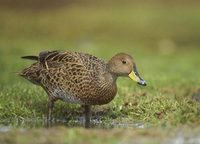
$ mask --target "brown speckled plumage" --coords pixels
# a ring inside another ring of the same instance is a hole
[[[76,103],[87,106],[94,105],[100,105],[108,103],[114,98],[117,92],[116,80],[118,76],[128,76],[134,68],[137,73],[135,64],[132,57],[126,54],[121,53],[116,55],[107,63],[100,59],[96,57],[89,54],[74,52],[54,51],[46,52],[42,52],[37,56],[29,56],[21,57],[26,59],[37,60],[37,62],[33,64],[29,67],[24,69],[20,74],[23,77],[27,79],[33,83],[39,85],[44,88],[47,93],[49,97],[49,117],[51,117],[51,113],[53,106],[53,102],[59,99],[68,102],[72,103]]]

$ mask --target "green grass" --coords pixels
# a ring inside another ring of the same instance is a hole
[[[200,9],[194,5],[187,5],[175,4],[176,7],[172,7],[164,3],[150,4],[138,3],[124,3],[124,6],[119,2],[114,4],[112,3],[93,4],[85,6],[76,4],[69,6],[53,9],[37,10],[22,10],[0,9],[0,25],[1,27],[0,40],[0,118],[1,124],[9,125],[16,128],[23,127],[25,128],[40,127],[44,126],[44,120],[46,116],[47,108],[47,96],[42,89],[30,83],[16,75],[16,73],[33,62],[21,60],[21,56],[26,55],[37,54],[43,50],[61,49],[65,50],[87,52],[107,60],[117,52],[125,52],[133,55],[136,60],[140,75],[146,80],[148,85],[144,87],[139,86],[127,78],[119,78],[117,83],[118,85],[118,94],[112,102],[103,106],[95,106],[93,109],[93,118],[100,118],[102,122],[98,127],[108,128],[113,127],[110,123],[115,123],[116,128],[118,123],[131,124],[136,122],[143,123],[146,128],[142,131],[147,133],[151,140],[151,133],[152,129],[148,130],[149,127],[158,128],[158,133],[163,130],[174,129],[181,126],[194,127],[200,125],[200,109],[199,102],[193,99],[193,95],[199,92],[200,88],[199,65],[199,45],[200,32],[198,29],[200,22]],[[78,105],[67,104],[62,102],[57,102],[54,112],[54,117],[60,119],[67,119],[68,125],[73,125],[78,118],[82,116],[83,109]],[[75,137],[70,135],[79,135],[83,141],[88,138],[83,129],[74,129],[56,128],[51,131],[60,131],[63,141],[70,139],[73,142],[77,142]],[[104,133],[117,136],[106,137],[107,143],[114,143],[119,139],[116,137],[126,130],[118,129],[116,133],[114,129]],[[15,135],[16,131],[5,134],[5,139],[1,137],[5,143],[13,143],[9,137]],[[25,142],[30,139],[24,139],[27,136],[23,134],[18,136],[12,140],[21,143]],[[36,129],[29,132],[31,138],[47,130],[40,129]],[[71,134],[64,138],[64,131]],[[103,130],[95,130],[95,134],[101,133]],[[102,140],[104,135],[97,139],[98,142]],[[141,135],[140,130],[136,130],[136,134]],[[32,123],[31,120],[38,121]],[[168,136],[168,132],[164,133]],[[124,137],[126,133],[120,137]]]
[[[102,120],[108,120],[113,117],[116,121],[123,121],[123,119],[127,121],[140,121],[154,125],[163,126],[173,126],[185,124],[200,124],[200,117],[199,112],[200,110],[199,103],[191,98],[198,91],[200,82],[198,75],[199,67],[196,67],[198,58],[198,54],[195,50],[189,53],[185,52],[172,54],[168,56],[160,55],[154,58],[152,54],[145,55],[145,61],[142,56],[138,56],[138,66],[142,76],[146,79],[148,86],[146,87],[142,87],[136,84],[127,78],[119,78],[118,82],[118,93],[115,99],[109,104],[101,107],[97,106],[97,110],[93,111],[93,115],[98,114],[98,110],[103,111]],[[0,108],[1,112],[0,115],[1,119],[17,119],[21,120],[28,119],[44,118],[47,110],[47,96],[41,87],[35,86],[21,78],[14,73],[10,75],[8,74],[14,84],[9,84],[7,83],[1,86],[0,94],[1,98]],[[55,110],[55,117],[60,118],[66,118],[73,119],[73,117],[82,116],[81,111],[82,111],[81,107],[74,105],[66,104],[62,102],[56,102],[58,103]],[[186,62],[185,58],[188,58]],[[70,114],[71,117],[67,116]]]

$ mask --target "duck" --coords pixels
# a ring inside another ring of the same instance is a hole
[[[40,55],[34,56],[30,55],[21,57],[21,58],[35,61],[33,64],[19,72],[18,74],[29,81],[36,85],[41,86],[46,92],[48,96],[48,107],[47,122],[52,121],[52,115],[54,104],[57,100],[61,100],[67,103],[81,104],[84,108],[85,120],[85,128],[90,128],[91,106],[98,105],[102,105],[107,104],[113,100],[117,93],[117,81],[116,83],[118,77],[128,77],[140,85],[146,86],[146,81],[141,78],[138,72],[135,61],[131,55],[124,53],[117,53],[107,62],[97,57],[87,53],[77,52],[61,51],[55,50],[53,51],[43,51],[38,54]]]

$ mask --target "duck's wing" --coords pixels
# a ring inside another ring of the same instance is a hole
[[[43,68],[49,69],[50,68],[58,68],[64,66],[65,62],[63,60],[63,56],[64,58],[67,54],[66,52],[58,51],[44,51],[40,53],[38,58],[38,62],[43,66]]]
[[[39,55],[38,60],[41,65],[45,68],[47,69],[50,68],[70,67],[73,67],[74,65],[86,67],[84,68],[88,70],[93,70],[100,69],[105,67],[105,62],[102,60],[96,57],[89,54],[74,52],[56,51],[53,51],[49,52],[41,52]]]
[[[21,58],[32,60],[37,60],[37,62],[32,65],[24,70],[23,70],[21,76],[22,74],[24,75],[28,73],[28,75],[32,75],[39,72],[41,70],[57,69],[61,69],[67,73],[68,73],[71,71],[71,73],[75,73],[73,72],[77,71],[77,75],[80,73],[87,75],[92,75],[93,77],[96,75],[102,74],[105,71],[106,65],[104,61],[96,57],[89,54],[76,52],[55,51],[43,51],[37,56],[25,56]],[[33,73],[33,74],[29,74],[30,72]]]

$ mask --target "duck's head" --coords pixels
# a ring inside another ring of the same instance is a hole
[[[137,82],[137,83],[141,85],[146,86],[146,84],[145,80],[144,80],[140,77],[136,67],[136,65],[133,58],[129,55],[124,53],[119,53],[117,54],[111,58],[109,62],[108,63],[108,68],[110,72],[114,75],[119,76],[126,76]]]

